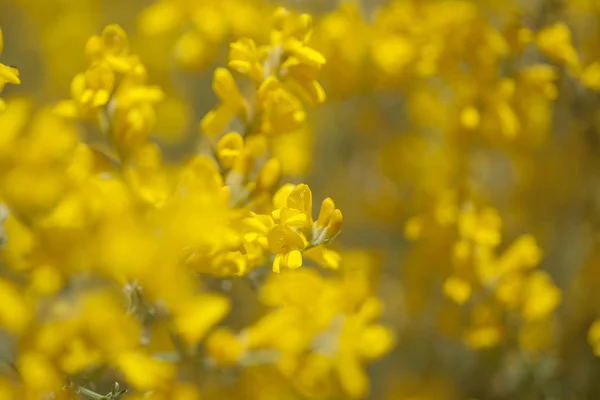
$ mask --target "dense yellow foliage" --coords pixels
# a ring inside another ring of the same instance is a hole
[[[598,242],[600,162],[600,3],[590,0],[387,0],[293,1],[239,0],[0,0],[0,93],[0,399],[255,399],[259,400],[352,399],[584,399],[600,397],[600,299],[600,246]]]

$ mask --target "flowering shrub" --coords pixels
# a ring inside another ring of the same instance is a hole
[[[364,399],[596,399],[600,330],[598,219],[600,48],[600,7],[593,1],[406,0],[272,3],[260,0],[168,0],[115,2],[95,0],[0,0],[0,56],[0,244],[0,399]]]

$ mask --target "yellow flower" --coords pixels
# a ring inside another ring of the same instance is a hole
[[[325,62],[325,58],[317,51],[305,46],[299,42],[295,41],[283,48],[289,56],[280,67],[281,73],[285,78],[286,82],[293,84],[293,87],[309,101],[315,104],[322,104],[325,100],[326,95],[322,86],[317,80],[321,67]]]
[[[362,398],[368,393],[368,378],[361,362],[380,358],[394,347],[394,336],[391,330],[381,325],[373,324],[374,320],[379,317],[381,307],[373,307],[372,303],[378,301],[373,298],[368,298],[357,313],[348,316],[342,327],[339,339],[339,351],[335,366],[340,383],[344,391],[352,398]]]
[[[125,180],[133,192],[143,201],[154,206],[159,207],[163,206],[172,190],[172,186],[167,172],[162,162],[162,157],[159,149],[154,145],[149,143],[144,145],[133,154],[123,172]]]
[[[587,87],[596,91],[600,91],[600,62],[594,62],[584,68],[581,74],[580,78],[582,83]]]
[[[289,41],[293,42],[300,41],[304,43],[308,42],[312,33],[312,17],[307,14],[298,14],[294,13],[289,10],[279,6],[274,12],[273,28],[271,32],[271,43],[274,45],[285,44]]]
[[[467,302],[471,296],[472,288],[469,282],[465,280],[455,277],[450,277],[445,280],[444,285],[444,293],[452,300],[456,303],[461,305]]]
[[[322,266],[332,269],[338,269],[341,263],[342,257],[338,252],[329,249],[323,246],[317,246],[307,250],[303,253],[306,257],[313,260]]]
[[[88,41],[86,45],[86,54],[89,60],[93,61],[105,61],[114,71],[121,72],[125,72],[131,69],[138,63],[135,57],[130,56],[129,41],[126,33],[119,25],[113,24],[105,27],[100,36],[92,36]]]
[[[322,203],[321,209],[317,220],[314,225],[313,239],[313,243],[317,243],[319,244],[326,243],[332,240],[340,233],[343,219],[341,211],[335,208],[335,204],[332,199],[326,198]]]
[[[461,236],[473,240],[476,244],[495,247],[500,243],[501,237],[500,229],[502,221],[496,210],[490,208],[486,208],[477,213],[477,210],[472,209],[461,212],[458,223],[459,225],[459,231]]]
[[[229,60],[228,67],[233,70],[237,71],[252,78],[257,83],[261,83],[266,78],[262,63],[265,56],[263,48],[258,48],[253,40],[248,38],[243,38],[235,42],[230,44]]]
[[[228,169],[232,167],[237,159],[241,154],[244,146],[244,142],[242,137],[236,132],[231,132],[224,135],[218,142],[216,151],[219,161],[223,167]]]
[[[500,329],[495,326],[482,326],[470,330],[465,334],[464,339],[468,346],[476,350],[481,349],[490,348],[495,346],[499,343],[502,338],[502,333]]]
[[[269,191],[276,186],[281,177],[281,164],[278,158],[270,158],[264,165],[260,171],[256,179],[256,189],[260,191]]]
[[[473,130],[478,128],[480,124],[481,117],[479,111],[474,106],[470,105],[464,108],[461,112],[460,117],[460,121],[463,126],[468,129]]]
[[[116,363],[124,375],[128,383],[138,390],[145,391],[158,390],[166,388],[175,377],[175,369],[173,365],[167,362],[158,360],[140,351],[131,351],[118,356]]]
[[[542,251],[537,244],[535,238],[530,235],[522,235],[513,242],[510,246],[497,260],[497,266],[499,274],[503,274],[530,269],[538,265],[542,257]]]
[[[526,320],[539,320],[548,317],[560,304],[562,295],[560,290],[554,285],[549,274],[543,271],[535,271],[529,275],[524,288],[524,295],[523,306],[521,311],[523,316]]]
[[[558,95],[558,90],[555,84],[558,78],[558,71],[552,66],[544,64],[538,64],[528,67],[520,72],[519,79],[522,84],[535,89],[542,93],[547,100],[554,100]]]
[[[206,350],[212,359],[217,365],[224,366],[229,366],[234,365],[239,361],[243,354],[245,349],[239,338],[226,328],[220,328],[211,333],[207,339],[205,345]]]
[[[213,81],[213,90],[222,103],[209,112],[202,120],[200,125],[202,132],[212,136],[220,134],[227,126],[233,117],[238,116],[245,117],[247,107],[246,101],[240,92],[231,73],[226,68],[219,68],[215,70]]]
[[[19,334],[26,328],[30,318],[30,312],[23,296],[11,282],[4,279],[0,279],[0,326],[12,333]]]
[[[17,364],[21,376],[24,383],[27,387],[35,390],[38,394],[55,392],[60,391],[64,384],[64,381],[59,372],[49,359],[42,354],[31,351],[27,351],[20,355]]]
[[[563,63],[568,67],[576,71],[579,69],[579,57],[572,44],[571,32],[568,26],[564,22],[560,22],[553,25],[547,26],[537,33],[536,39],[536,43],[538,47],[545,55],[554,60]]]
[[[273,271],[277,273],[281,271],[281,268],[288,268],[292,269],[299,268],[302,264],[302,250],[306,247],[307,242],[304,236],[300,233],[285,225],[278,225],[269,232],[267,237],[270,248],[273,253],[275,253],[275,258],[273,262]]]
[[[282,83],[277,80],[277,78],[271,76],[262,83],[258,90],[257,106],[262,113],[260,128],[260,133],[267,135],[280,135],[294,132],[300,129],[306,118],[306,114],[300,101],[291,93],[283,87]]]
[[[312,215],[312,193],[309,187],[305,184],[299,184],[288,194],[286,201],[286,206],[281,211],[280,219],[282,223],[291,226],[301,228],[312,227],[313,222]]]
[[[164,1],[159,1],[149,6],[142,11],[138,17],[138,27],[142,33],[149,36],[162,34],[173,29],[184,19],[184,15],[178,7],[176,2],[166,0]]]
[[[405,37],[397,35],[388,35],[377,39],[372,45],[372,55],[376,64],[385,74],[390,75],[397,74],[404,69],[407,65],[413,61],[415,54],[415,50],[412,43]]]
[[[174,325],[176,330],[185,342],[189,345],[195,345],[228,313],[230,306],[229,299],[220,296],[208,294],[198,295],[181,305],[179,309],[175,310]]]

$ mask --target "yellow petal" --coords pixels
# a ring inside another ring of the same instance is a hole
[[[14,84],[20,84],[19,73],[19,71],[15,68],[7,66],[3,64],[0,64],[0,82],[4,82]]]
[[[302,253],[298,250],[293,250],[295,251],[291,251],[288,255],[287,263],[287,267],[291,269],[296,269],[302,266]]]

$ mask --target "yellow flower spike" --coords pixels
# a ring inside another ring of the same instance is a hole
[[[261,55],[253,39],[243,38],[235,42],[230,44],[229,60],[228,67],[243,74],[248,76],[253,79],[255,83],[261,83],[265,78],[265,73],[262,64]]]
[[[256,185],[257,190],[262,191],[270,191],[279,181],[281,177],[281,165],[280,161],[276,158],[270,158],[265,164],[261,170],[256,180]]]
[[[233,366],[239,361],[245,350],[245,349],[239,338],[228,328],[219,328],[209,335],[204,345],[208,354],[215,363],[220,366]]]
[[[222,137],[218,142],[216,151],[219,161],[223,167],[228,169],[232,167],[236,159],[240,156],[242,151],[244,147],[244,141],[242,137],[236,132],[229,132]]]
[[[4,39],[3,32],[0,26],[0,55],[2,54],[4,47]]]

